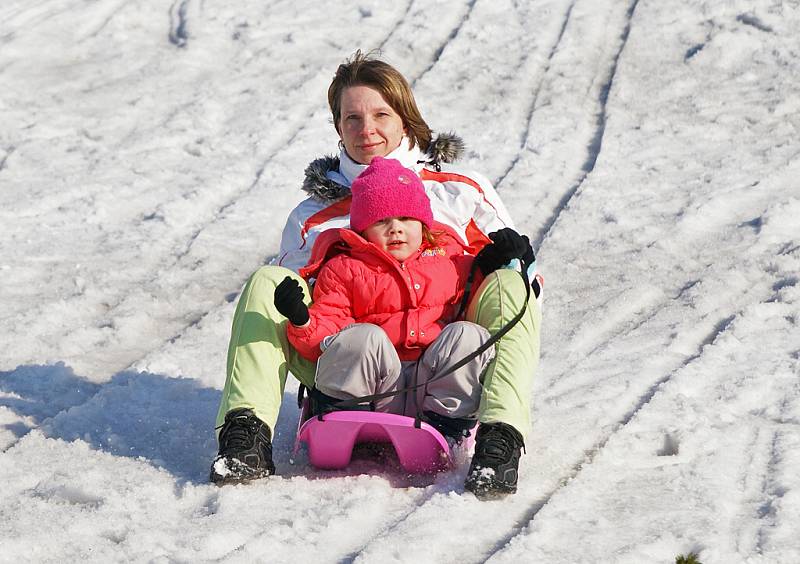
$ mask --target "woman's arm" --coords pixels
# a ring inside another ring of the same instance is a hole
[[[469,245],[488,243],[488,234],[506,227],[513,227],[513,222],[504,204],[488,179],[471,171],[464,171],[455,167],[443,166],[441,171],[422,169],[420,176],[425,183],[435,216],[438,220],[451,226],[462,236]]]
[[[281,243],[281,248],[275,263],[279,265],[297,272],[303,267],[307,265],[311,257],[311,252],[317,237],[321,233],[333,228],[349,227],[349,198],[328,202],[324,202],[310,198],[300,203],[290,214],[283,231]]]
[[[307,263],[310,254],[311,246],[305,243],[303,229],[305,221],[312,212],[307,202],[303,202],[292,210],[283,229],[279,254],[275,263],[296,272]]]
[[[480,186],[482,198],[477,199],[475,212],[473,216],[478,227],[487,235],[504,227],[515,229],[513,221],[499,195],[493,186],[489,179],[477,173],[471,172],[468,175]]]

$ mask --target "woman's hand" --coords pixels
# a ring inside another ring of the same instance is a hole
[[[310,319],[308,309],[303,300],[304,297],[303,292],[298,281],[288,275],[276,288],[274,295],[274,303],[277,310],[289,320],[294,326],[303,326],[307,324]]]
[[[475,260],[478,267],[485,276],[506,265],[514,259],[520,259],[523,264],[527,265],[532,263],[535,259],[534,253],[527,236],[521,235],[511,228],[504,228],[488,235],[492,242],[486,246],[476,255]]]

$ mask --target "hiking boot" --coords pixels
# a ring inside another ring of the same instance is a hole
[[[518,468],[521,451],[524,447],[523,438],[519,432],[508,424],[498,423],[481,424],[477,432],[475,451],[465,483],[465,489],[473,493],[480,499],[490,499],[517,492]]]
[[[220,448],[218,454],[215,458],[210,471],[210,480],[218,485],[241,483],[268,476],[275,473],[275,467],[272,460],[271,432],[268,426],[256,417],[252,410],[240,407],[227,413],[219,437]]]
[[[430,411],[424,411],[422,415],[422,420],[434,427],[445,439],[451,448],[459,444],[465,439],[470,436],[470,431],[477,425],[477,420],[464,418],[452,418]]]

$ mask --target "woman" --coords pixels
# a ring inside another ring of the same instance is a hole
[[[308,263],[316,236],[330,228],[349,226],[350,184],[377,156],[395,159],[418,174],[429,197],[435,221],[448,225],[474,249],[490,243],[482,253],[484,262],[502,263],[511,248],[518,249],[523,240],[512,229],[512,220],[487,178],[449,166],[463,152],[461,140],[452,135],[440,135],[435,139],[420,114],[408,83],[394,67],[359,53],[339,67],[328,91],[328,101],[340,140],[338,157],[321,157],[308,166],[303,188],[310,196],[293,210],[284,229],[278,263],[258,269],[247,283],[237,305],[228,353],[227,378],[217,419],[220,448],[211,470],[211,480],[219,484],[246,481],[274,473],[271,440],[289,370],[309,389],[314,385],[315,364],[302,358],[288,343],[286,332],[287,319],[274,307],[274,289],[289,274],[303,286],[306,302],[310,301],[306,282],[295,273]],[[531,298],[525,317],[496,344],[496,356],[484,375],[476,449],[464,487],[482,497],[515,492],[522,440],[529,427],[531,382],[538,363],[540,316],[538,302]],[[495,333],[521,309],[527,293],[515,271],[500,269],[491,273],[472,294],[466,318]],[[487,235],[500,231],[504,235],[493,242]]]

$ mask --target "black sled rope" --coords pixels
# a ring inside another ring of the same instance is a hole
[[[475,350],[442,372],[424,382],[387,392],[337,401],[329,405],[335,410],[343,410],[356,407],[371,406],[375,401],[413,391],[422,387],[426,387],[431,383],[447,376],[469,363],[493,346],[515,326],[522,318],[526,311],[531,292],[531,283],[527,277],[527,265],[523,263],[520,273],[526,289],[526,297],[519,312],[484,343]],[[298,405],[302,406],[304,385],[301,385],[298,394]],[[472,280],[476,266],[474,263],[468,279]],[[462,310],[467,301],[467,294],[462,303]],[[416,422],[419,426],[419,415]],[[309,390],[313,396],[314,390]],[[324,414],[314,414],[320,417]]]

